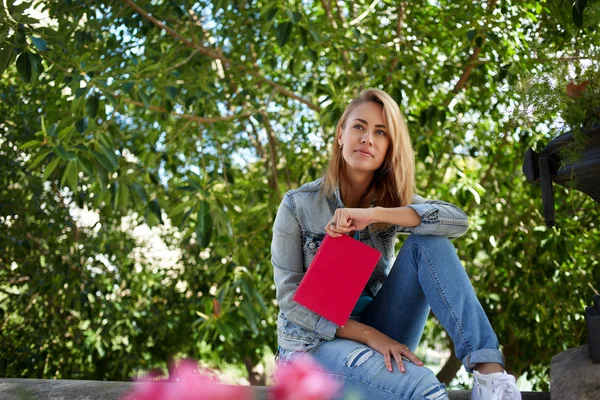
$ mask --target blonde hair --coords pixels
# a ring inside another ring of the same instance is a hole
[[[383,115],[389,134],[389,144],[385,159],[381,166],[376,170],[370,186],[360,199],[358,207],[366,208],[371,205],[389,208],[404,206],[411,203],[415,184],[415,167],[414,154],[410,140],[407,126],[398,105],[390,95],[379,89],[372,88],[364,90],[357,98],[352,100],[343,113],[336,126],[332,154],[323,179],[321,193],[328,197],[334,196],[335,189],[339,182],[340,194],[345,193],[348,188],[348,182],[346,172],[346,162],[343,157],[342,151],[337,144],[337,137],[345,127],[349,115],[358,105],[369,102],[373,102],[383,107]],[[373,224],[373,230],[379,230],[387,228],[391,224],[383,223]]]

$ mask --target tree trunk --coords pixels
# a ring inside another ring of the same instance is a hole
[[[250,357],[246,356],[242,358],[248,373],[248,380],[251,386],[266,386],[266,377],[265,373],[261,374],[253,370],[256,365],[255,365]]]
[[[439,372],[436,376],[439,381],[449,386],[450,381],[454,378],[462,365],[462,362],[456,357],[453,343],[450,347],[451,355],[444,366]]]

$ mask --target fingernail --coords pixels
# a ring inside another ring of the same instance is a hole
[[[392,372],[392,368],[390,368],[392,367],[388,368],[389,372]]]
[[[402,373],[405,373],[405,369],[403,366],[401,369]]]
[[[419,366],[423,366],[423,363],[419,361],[418,364]]]

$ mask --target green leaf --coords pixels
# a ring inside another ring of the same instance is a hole
[[[45,123],[44,117],[42,114],[41,119],[41,129],[45,137],[46,135],[47,137],[47,133]]]
[[[21,150],[36,146],[38,146],[43,142],[38,140],[37,140],[34,140],[27,142],[20,146],[19,149]]]
[[[170,216],[175,216],[181,213],[188,207],[189,207],[189,203],[187,202],[181,202],[171,209],[170,213]]]
[[[96,152],[98,151],[93,151],[92,154],[97,161],[103,166],[106,171],[110,172],[114,172],[117,170],[116,169],[108,158],[104,153]]]
[[[210,212],[210,206],[205,200],[201,200],[199,209],[197,213],[196,230],[195,228],[198,244],[200,248],[205,248],[209,245],[212,234],[213,225],[213,221]]]
[[[57,124],[56,123],[52,123],[47,129],[47,135],[51,137],[56,137]]]
[[[39,22],[39,20],[35,18],[33,18],[29,16],[22,15],[17,18],[14,19],[18,22],[20,23],[18,24],[38,24]]]
[[[109,145],[105,143],[101,143],[100,145],[100,149],[106,157],[109,162],[110,162],[112,166],[112,170],[115,171],[119,168],[119,160],[114,151]]]
[[[587,4],[587,0],[576,0],[573,5],[572,12],[573,21],[575,25],[579,28],[583,28],[583,15]]]
[[[0,50],[0,75],[11,65],[15,58],[17,54],[13,51],[13,47],[8,43],[2,43],[2,47]]]
[[[302,14],[298,12],[294,12],[290,10],[286,10],[286,13],[288,17],[293,24],[297,24],[302,18]]]
[[[80,133],[84,133],[85,131],[88,127],[88,119],[87,117],[77,120],[75,124],[75,126],[76,130]]]
[[[126,184],[121,184],[118,191],[118,201],[122,208],[127,208],[129,204],[129,198],[130,194],[128,185]]]
[[[0,43],[3,43],[6,39],[8,37],[9,29],[8,27],[3,28],[5,29],[0,30]]]
[[[256,312],[251,305],[248,300],[243,300],[240,305],[240,308],[242,312],[246,318],[252,330],[255,334],[258,334],[258,330],[256,317],[255,316]]]
[[[72,126],[68,126],[64,128],[58,133],[57,139],[59,140],[63,140],[66,136],[72,132],[73,128]]]
[[[47,44],[45,40],[43,39],[32,36],[30,38],[35,47],[40,51],[47,51]]]
[[[94,175],[94,167],[92,162],[86,157],[80,155],[78,158],[78,164],[80,169],[85,172],[88,176],[93,177]]]
[[[66,181],[73,192],[77,193],[78,172],[77,161],[70,161],[67,165],[63,173],[63,177],[61,179],[61,186],[64,186],[64,182]]]
[[[147,194],[145,189],[141,184],[137,182],[132,182],[131,187],[133,190],[136,196],[145,204],[147,204],[148,200]]]
[[[477,33],[477,31],[473,29],[472,29],[468,31],[467,31],[466,35],[468,40],[471,41],[476,37]]]
[[[167,88],[166,86],[166,91],[167,95],[171,100],[175,100],[175,98],[177,95],[177,88],[172,86],[168,86]]]
[[[114,107],[115,107],[119,104],[117,98],[111,94],[107,93],[103,93],[103,94],[108,102],[109,103]]]
[[[311,35],[316,42],[319,43],[321,42],[321,38],[317,32],[309,28],[308,30]]]
[[[96,116],[98,111],[99,105],[99,99],[97,95],[89,96],[86,102],[86,114],[87,114],[89,118],[93,120]]]
[[[53,147],[53,151],[62,159],[68,161],[76,160],[77,156],[75,152],[65,150],[61,145],[59,145]]]
[[[29,167],[31,169],[35,168],[38,165],[53,151],[49,149],[45,150],[40,151],[40,152],[32,162]]]
[[[65,148],[60,145],[52,147],[54,148],[51,149],[54,150],[54,153],[61,158],[66,161],[70,161],[77,160],[77,154],[71,151],[65,150]]]
[[[272,21],[277,14],[279,10],[279,9],[276,4],[268,9],[263,13],[262,13],[265,17],[267,21]]]
[[[480,48],[483,46],[483,38],[481,36],[477,36],[476,40],[475,38],[476,46]]]
[[[152,213],[157,217],[159,222],[164,225],[162,218],[161,208],[157,199],[155,197],[149,204],[149,208]]]
[[[47,180],[50,175],[54,170],[58,164],[58,163],[60,160],[60,158],[56,158],[52,160],[46,167],[43,174],[43,179],[46,180]]]
[[[31,60],[28,52],[22,52],[18,57],[16,63],[18,72],[20,77],[23,82],[28,83],[30,82],[32,75],[32,69]]]
[[[138,93],[139,96],[143,103],[145,109],[148,109],[150,105],[150,101],[147,95],[140,90]]]
[[[290,39],[293,27],[292,23],[288,21],[289,22],[284,22],[278,25],[276,29],[276,33],[277,41],[279,47],[283,47],[288,41]]]
[[[113,210],[117,210],[119,203],[119,195],[118,197],[119,190],[119,186],[120,186],[118,181],[112,181],[110,190],[111,196],[111,205]]]
[[[127,82],[123,84],[122,89],[125,93],[129,93],[134,85],[134,82]]]
[[[9,11],[13,17],[13,18],[17,17],[21,14],[26,10],[32,6],[32,2],[30,1],[24,1],[18,5],[10,5],[12,3],[9,3],[9,7]]]

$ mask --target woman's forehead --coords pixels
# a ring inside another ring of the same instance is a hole
[[[348,117],[348,121],[352,121],[356,119],[360,119],[364,121],[370,125],[385,125],[385,122],[383,112],[383,107],[376,103],[372,102],[368,102],[359,105],[352,110]]]

